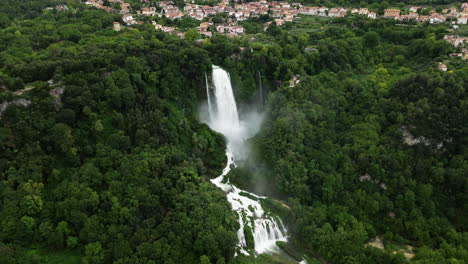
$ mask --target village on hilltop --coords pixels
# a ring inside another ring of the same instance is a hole
[[[299,3],[291,3],[284,1],[274,1],[270,2],[263,0],[252,2],[230,4],[229,0],[223,0],[214,6],[194,4],[194,0],[187,0],[183,9],[178,8],[173,1],[160,1],[153,6],[147,5],[138,10],[132,10],[131,6],[123,0],[106,0],[111,6],[105,5],[103,0],[87,0],[84,4],[111,12],[122,14],[122,21],[128,26],[145,23],[142,21],[138,21],[138,17],[144,16],[149,17],[164,17],[173,20],[186,16],[201,22],[197,28],[200,34],[210,38],[214,33],[225,34],[230,37],[234,37],[244,33],[244,28],[238,23],[249,19],[267,14],[274,19],[264,25],[265,31],[270,23],[275,22],[277,26],[282,26],[286,22],[290,22],[300,15],[328,17],[344,17],[348,15],[356,15],[365,16],[371,19],[381,18],[402,21],[426,22],[431,24],[450,23],[456,27],[468,23],[468,3],[463,3],[460,8],[452,7],[444,9],[439,13],[433,9],[420,6],[411,6],[404,10],[392,8],[384,10],[383,16],[379,16],[367,8],[344,8],[340,7],[332,8],[313,6],[305,6]],[[151,22],[155,29],[174,34],[183,38],[185,33],[174,27],[161,25],[153,20]],[[468,41],[467,37],[451,36],[447,35],[444,39],[456,47],[460,47]],[[218,14],[225,14],[229,17],[222,23],[215,24],[209,18]],[[466,59],[466,49],[461,53],[452,54],[452,56],[460,56]],[[114,30],[121,30],[120,22],[114,22]]]

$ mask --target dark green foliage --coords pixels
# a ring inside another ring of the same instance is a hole
[[[53,80],[54,84],[35,82],[27,95],[32,102],[29,108],[10,107],[1,120],[1,135],[0,178],[1,182],[0,241],[12,246],[1,247],[7,262],[9,256],[17,260],[22,258],[20,251],[10,251],[11,247],[38,245],[55,250],[78,249],[83,253],[83,263],[147,263],[154,261],[161,263],[197,263],[203,254],[211,261],[220,263],[232,260],[237,240],[236,232],[238,224],[225,199],[224,194],[208,181],[220,172],[225,163],[223,138],[197,122],[196,113],[200,94],[204,92],[204,75],[211,63],[206,51],[196,47],[190,43],[164,35],[156,37],[153,31],[127,31],[117,34],[109,30],[115,16],[96,10],[84,10],[72,15],[68,13],[46,14],[35,19],[2,30],[2,50],[0,56],[2,83],[9,91],[20,90],[22,85],[14,80],[19,77],[27,82]],[[55,106],[49,91],[56,87],[65,87],[60,106]],[[48,33],[40,32],[47,27]]]
[[[294,246],[313,256],[337,263],[407,263],[402,255],[393,255],[390,247],[385,251],[364,248],[364,244],[378,234],[386,234],[385,239],[398,240],[403,244],[429,247],[416,254],[422,263],[431,259],[447,264],[450,259],[465,260],[468,256],[462,237],[466,237],[466,224],[460,219],[466,217],[467,184],[466,141],[467,91],[466,64],[451,68],[453,72],[445,73],[435,69],[434,64],[451,49],[445,42],[436,38],[432,28],[417,28],[403,31],[387,22],[371,22],[355,30],[347,30],[345,26],[329,28],[324,37],[309,44],[316,45],[318,52],[312,55],[314,76],[305,76],[293,89],[284,85],[270,96],[268,117],[261,132],[254,141],[259,176],[251,177],[237,173],[254,187],[264,182],[274,183],[275,190],[269,189],[271,195],[289,199],[292,217],[288,218]],[[405,135],[403,131],[407,131],[420,142],[412,146],[403,143]],[[443,247],[455,249],[450,254]],[[406,39],[400,38],[398,34],[407,35]]]
[[[110,26],[121,17],[69,2],[70,12],[43,11],[44,7],[56,5],[60,1],[24,1],[19,4],[3,0],[0,15],[0,100],[6,103],[22,97],[32,101],[28,107],[14,105],[7,108],[0,119],[0,263],[23,263],[60,262],[60,254],[69,254],[74,262],[80,253],[85,263],[289,263],[290,259],[278,255],[242,256],[235,259],[237,219],[225,199],[225,195],[208,181],[219,174],[225,164],[224,139],[196,120],[198,102],[205,98],[205,75],[213,64],[229,69],[239,106],[259,102],[258,82],[263,83],[267,115],[262,132],[252,140],[253,160],[232,171],[232,182],[261,194],[270,194],[288,203],[271,200],[261,201],[266,211],[279,215],[288,225],[290,243],[282,246],[298,258],[305,253],[311,263],[408,263],[401,253],[394,254],[393,246],[409,244],[415,246],[414,263],[466,263],[467,161],[467,67],[465,62],[445,56],[454,49],[441,39],[446,32],[444,27],[424,25],[398,25],[393,21],[356,18],[316,21],[315,30],[298,28],[292,23],[279,28],[273,22],[265,33],[261,27],[268,17],[245,22],[246,31],[256,34],[234,40],[220,34],[199,44],[155,31],[147,25],[114,33]],[[386,250],[363,246],[376,235],[384,235]],[[409,133],[420,142],[411,146],[404,143],[402,130]],[[440,72],[434,68],[439,61],[449,62],[450,72]],[[62,86],[64,93],[58,102],[48,93]],[[183,27],[192,27],[192,20],[174,22]],[[293,75],[301,81],[293,87],[288,86]],[[246,230],[248,245],[253,248],[251,232]],[[383,2],[374,7],[382,11],[389,3]],[[142,5],[139,1],[131,1],[134,6]]]

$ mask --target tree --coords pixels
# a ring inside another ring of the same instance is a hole
[[[277,26],[276,22],[272,22],[268,27],[266,31],[269,35],[275,36],[279,36],[281,33],[281,29]]]
[[[85,246],[85,256],[83,259],[83,263],[86,264],[99,264],[104,263],[104,251],[102,247],[100,242],[93,242],[95,243],[90,243]]]
[[[31,216],[36,215],[43,210],[44,202],[42,198],[42,192],[44,185],[41,183],[37,183],[30,180],[20,186],[20,193],[22,197],[20,204],[23,214],[29,215]]]
[[[378,33],[377,33],[373,31],[368,31],[370,32],[366,32],[363,37],[364,38],[364,42],[365,46],[372,48],[378,45],[379,41],[379,37]]]
[[[205,256],[207,255],[202,255],[200,258],[200,264],[211,264],[209,257]]]
[[[196,29],[192,28],[188,29],[185,33],[185,38],[188,40],[193,40],[200,39],[201,37],[201,36],[197,31]]]
[[[62,153],[66,153],[70,151],[74,142],[74,139],[72,135],[72,131],[70,127],[65,124],[61,123],[57,123],[59,124],[54,125],[50,132],[50,139],[55,147],[56,150]]]

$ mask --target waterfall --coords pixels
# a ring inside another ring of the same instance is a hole
[[[221,68],[213,65],[212,80],[214,92],[214,96],[209,103],[210,120],[208,125],[214,130],[220,132],[226,137],[227,143],[226,155],[228,159],[227,164],[220,176],[211,180],[213,184],[220,188],[227,193],[227,199],[233,209],[238,215],[240,227],[237,233],[238,237],[238,245],[240,253],[248,255],[247,244],[245,236],[245,227],[249,226],[252,231],[252,235],[254,239],[254,250],[258,254],[275,251],[277,250],[276,241],[287,241],[286,229],[279,218],[275,218],[264,211],[259,200],[267,198],[244,191],[229,183],[229,181],[224,182],[224,178],[235,165],[236,155],[240,155],[245,147],[244,142],[252,134],[239,118],[237,107],[231,85],[229,74]],[[208,83],[207,80],[207,90],[209,101],[210,99]]]
[[[206,86],[207,98],[209,110],[209,118],[211,119],[213,115],[212,111],[211,100],[210,96],[209,85],[208,78],[206,72],[205,73],[205,78]]]
[[[263,92],[262,77],[260,71],[257,71],[258,84],[259,90],[259,101],[262,106],[263,106],[264,101],[263,96]]]
[[[215,130],[225,135],[228,139],[228,143],[240,143],[243,139],[243,133],[241,130],[237,108],[231,85],[230,78],[227,72],[217,66],[213,66],[212,76],[212,80],[214,88],[215,102],[215,110],[212,103],[210,111],[213,115],[210,120],[210,125]]]

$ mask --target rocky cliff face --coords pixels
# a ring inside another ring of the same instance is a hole
[[[8,102],[4,102],[0,104],[0,118],[1,118],[4,112],[9,106],[14,105],[26,107],[30,105],[31,103],[31,101],[27,99],[18,99]]]

